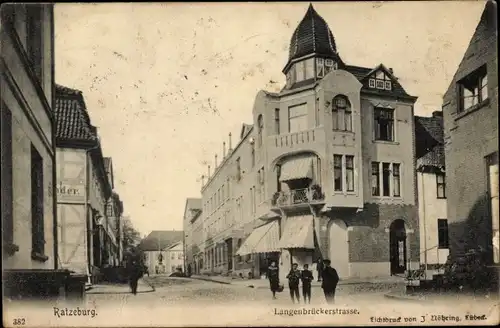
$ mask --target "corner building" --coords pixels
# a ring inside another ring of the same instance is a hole
[[[417,98],[407,94],[390,68],[381,64],[374,68],[347,65],[338,53],[334,37],[325,20],[310,6],[291,38],[289,58],[283,70],[287,85],[278,93],[258,91],[253,108],[253,125],[243,124],[239,141],[233,150],[230,138],[227,154],[225,145],[220,163],[215,163],[214,171],[202,188],[203,251],[204,265],[202,272],[229,273],[257,276],[264,274],[270,260],[277,260],[282,280],[293,263],[311,265],[319,257],[331,259],[341,278],[358,277],[362,278],[404,273],[405,269],[419,267],[419,237],[416,201],[414,125],[414,104]]]

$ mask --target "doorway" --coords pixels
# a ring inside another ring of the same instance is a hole
[[[397,219],[392,222],[390,226],[390,257],[391,275],[400,274],[404,273],[406,269],[407,257],[406,230],[404,221],[401,219]]]

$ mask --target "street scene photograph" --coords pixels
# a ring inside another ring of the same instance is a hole
[[[499,325],[500,256],[499,215],[497,7],[496,1],[455,1],[406,1],[74,3],[5,3],[0,6],[0,100],[3,326],[8,327],[130,327],[278,326]]]

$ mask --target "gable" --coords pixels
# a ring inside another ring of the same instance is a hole
[[[445,104],[449,103],[451,99],[457,96],[457,90],[456,86],[459,81],[485,64],[496,59],[497,55],[497,36],[496,3],[492,1],[488,1],[483,12],[476,28],[465,52],[452,80],[449,85],[447,90],[444,95],[443,102]]]

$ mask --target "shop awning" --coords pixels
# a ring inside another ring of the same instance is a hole
[[[308,157],[306,158],[299,158],[288,161],[284,163],[281,167],[280,177],[280,181],[284,182],[292,180],[302,179],[307,178],[312,179],[312,158]]]
[[[283,249],[298,248],[315,249],[314,243],[313,215],[305,215],[305,216],[287,217],[286,220],[283,233],[278,245],[279,248]]]
[[[277,252],[281,251],[277,245],[279,240],[279,225],[277,220],[271,222],[257,228],[253,230],[249,237],[245,240],[243,244],[238,250],[235,254],[241,256],[256,253]]]

